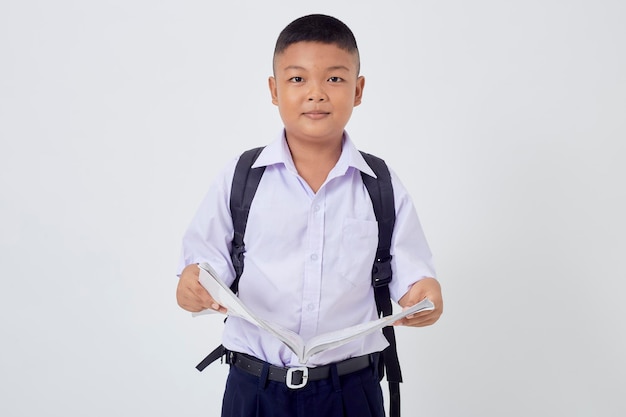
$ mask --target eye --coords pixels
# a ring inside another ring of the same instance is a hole
[[[300,83],[304,81],[303,77],[297,76],[293,77],[288,80],[293,83]]]
[[[344,81],[343,78],[335,76],[328,78],[328,80],[329,82],[334,83],[338,83]]]

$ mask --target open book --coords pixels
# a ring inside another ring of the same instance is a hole
[[[340,346],[358,338],[372,333],[382,328],[390,325],[404,317],[423,311],[434,309],[434,304],[428,299],[424,299],[419,303],[403,311],[368,322],[342,329],[318,335],[305,342],[297,333],[273,323],[264,320],[252,313],[219,277],[208,263],[199,263],[200,275],[199,281],[217,302],[228,310],[229,315],[240,317],[257,326],[269,332],[279,339],[297,355],[301,364],[305,364],[311,356],[328,349]],[[193,313],[194,316],[216,312],[212,310],[205,310],[198,313]]]

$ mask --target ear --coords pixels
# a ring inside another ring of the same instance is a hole
[[[272,98],[272,102],[274,105],[278,105],[278,97],[276,81],[274,77],[270,76],[268,80],[269,90],[270,88],[270,93]]]
[[[363,93],[365,81],[365,79],[362,75],[357,78],[354,105],[355,107],[361,104]]]

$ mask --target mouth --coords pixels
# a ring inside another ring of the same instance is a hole
[[[323,119],[324,118],[330,115],[330,112],[316,111],[311,111],[307,112],[304,112],[303,115],[308,118],[315,120]]]

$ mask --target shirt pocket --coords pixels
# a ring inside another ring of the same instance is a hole
[[[341,267],[339,268],[341,277],[348,281],[354,286],[364,284],[368,286],[371,285],[371,273],[378,242],[378,225],[376,221],[363,220],[350,218],[345,218],[343,224],[341,233],[341,244],[339,250]]]

